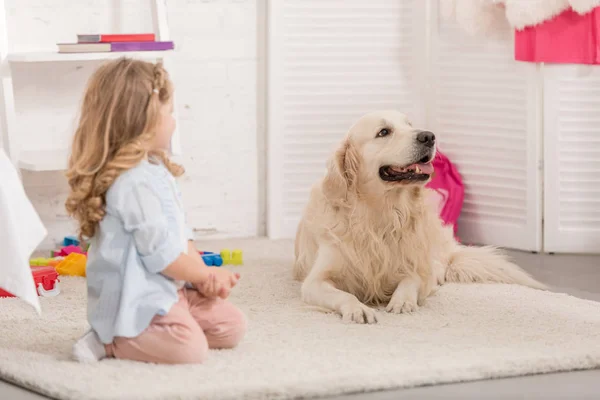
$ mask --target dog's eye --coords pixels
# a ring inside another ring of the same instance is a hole
[[[376,137],[379,138],[388,136],[390,133],[390,131],[388,129],[384,128],[385,129],[381,129],[377,134]]]

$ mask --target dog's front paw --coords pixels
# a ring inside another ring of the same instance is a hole
[[[416,302],[407,299],[397,300],[392,299],[387,306],[386,309],[387,312],[399,314],[402,313],[411,313],[417,310],[418,306]]]
[[[445,284],[445,278],[446,268],[441,262],[437,261],[435,261],[432,265],[432,274],[433,278],[437,285],[441,285]]]
[[[351,322],[363,324],[365,323],[372,324],[377,323],[376,311],[357,301],[348,304],[342,305],[341,309],[340,309],[343,321],[346,322]]]
[[[402,280],[394,292],[386,308],[386,311],[392,313],[410,313],[416,311],[418,307],[419,288],[421,283],[420,279],[413,277],[408,277]]]

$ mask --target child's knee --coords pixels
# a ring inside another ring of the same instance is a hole
[[[234,346],[238,344],[243,338],[245,336],[247,329],[247,320],[244,314],[240,312],[239,316],[235,321],[233,325],[233,330],[232,334],[234,341]]]
[[[233,308],[231,312],[230,318],[228,318],[227,323],[223,330],[223,335],[220,347],[225,348],[232,348],[236,346],[242,340],[246,333],[247,329],[247,319],[245,315],[237,308]]]
[[[209,347],[206,337],[198,325],[193,325],[187,326],[185,325],[175,325],[170,327],[162,333],[166,336],[162,342],[155,345],[160,346],[160,352],[164,358],[164,363],[171,364],[197,364],[202,363],[207,359]]]

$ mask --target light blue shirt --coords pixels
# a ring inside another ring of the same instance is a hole
[[[178,283],[160,273],[183,253],[187,253],[187,240],[193,240],[191,229],[186,228],[181,196],[174,178],[163,165],[143,161],[137,166],[125,172],[116,179],[106,194],[106,212],[95,235],[91,240],[86,271],[88,291],[88,318],[91,326],[104,344],[111,343],[115,337],[136,337],[145,330],[156,315],[165,315],[178,300]]]

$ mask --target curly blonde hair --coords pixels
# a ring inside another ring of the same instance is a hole
[[[82,239],[94,237],[99,223],[105,215],[105,195],[117,177],[125,171],[134,167],[146,158],[155,162],[162,162],[175,178],[184,172],[182,167],[170,161],[168,155],[163,151],[152,150],[150,146],[155,135],[160,119],[161,106],[169,103],[173,93],[173,86],[163,65],[136,60],[122,58],[102,65],[90,78],[84,96],[80,114],[80,119],[74,137],[66,176],[71,190],[65,204],[67,212],[79,222],[79,235]]]

